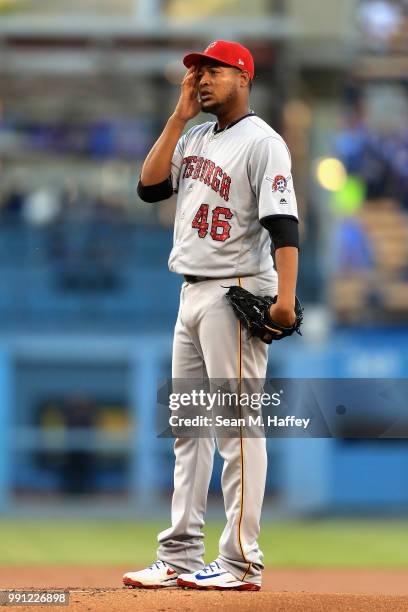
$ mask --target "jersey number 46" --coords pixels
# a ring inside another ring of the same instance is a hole
[[[230,236],[231,225],[227,220],[232,218],[233,214],[229,208],[217,206],[212,210],[210,234],[212,239],[218,241],[226,241]],[[208,217],[209,213],[209,204],[202,203],[196,213],[192,222],[192,228],[197,229],[199,238],[205,238],[209,229]],[[220,214],[222,217],[220,220]]]

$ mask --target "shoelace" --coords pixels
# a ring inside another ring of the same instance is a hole
[[[163,569],[161,568],[166,567],[164,562],[159,560],[155,562],[150,566],[148,568],[152,570],[155,566],[156,568],[157,569]]]
[[[218,563],[219,562],[213,561],[215,562],[212,562],[203,568],[202,572],[206,573],[210,571],[212,572],[213,571],[216,569],[221,570],[221,568]],[[214,566],[216,567],[213,567]]]

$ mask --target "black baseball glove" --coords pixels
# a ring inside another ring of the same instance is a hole
[[[264,342],[269,344],[274,340],[278,340],[291,335],[295,332],[301,335],[300,329],[303,319],[303,308],[298,298],[295,299],[295,311],[296,319],[293,325],[289,327],[284,326],[271,320],[269,313],[269,307],[277,301],[277,296],[256,296],[239,286],[231,286],[226,294],[226,297],[231,305],[237,317],[252,336],[258,337]]]

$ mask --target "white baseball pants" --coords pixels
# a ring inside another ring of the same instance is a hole
[[[215,443],[224,461],[222,476],[222,488],[227,522],[219,542],[218,563],[238,579],[260,585],[263,566],[263,555],[258,545],[261,511],[264,494],[267,464],[266,443],[264,436],[255,438],[239,436],[235,438],[176,438],[174,446],[175,457],[174,486],[170,527],[158,535],[158,558],[166,562],[179,573],[196,572],[204,566],[203,529],[209,483],[212,472]],[[239,284],[255,294],[272,295],[277,294],[277,277],[273,270],[269,273],[248,277],[208,280],[193,284],[184,283],[181,290],[180,306],[174,335],[172,379],[241,378],[264,380],[266,375],[268,346],[256,338],[250,338],[237,319],[225,297],[226,287]]]

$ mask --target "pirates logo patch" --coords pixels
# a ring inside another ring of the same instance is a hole
[[[276,175],[272,181],[272,191],[275,192],[280,192],[282,195],[286,190],[289,194],[291,192],[290,191],[287,186],[289,181],[291,180],[291,177],[289,176],[285,178],[283,175]]]

